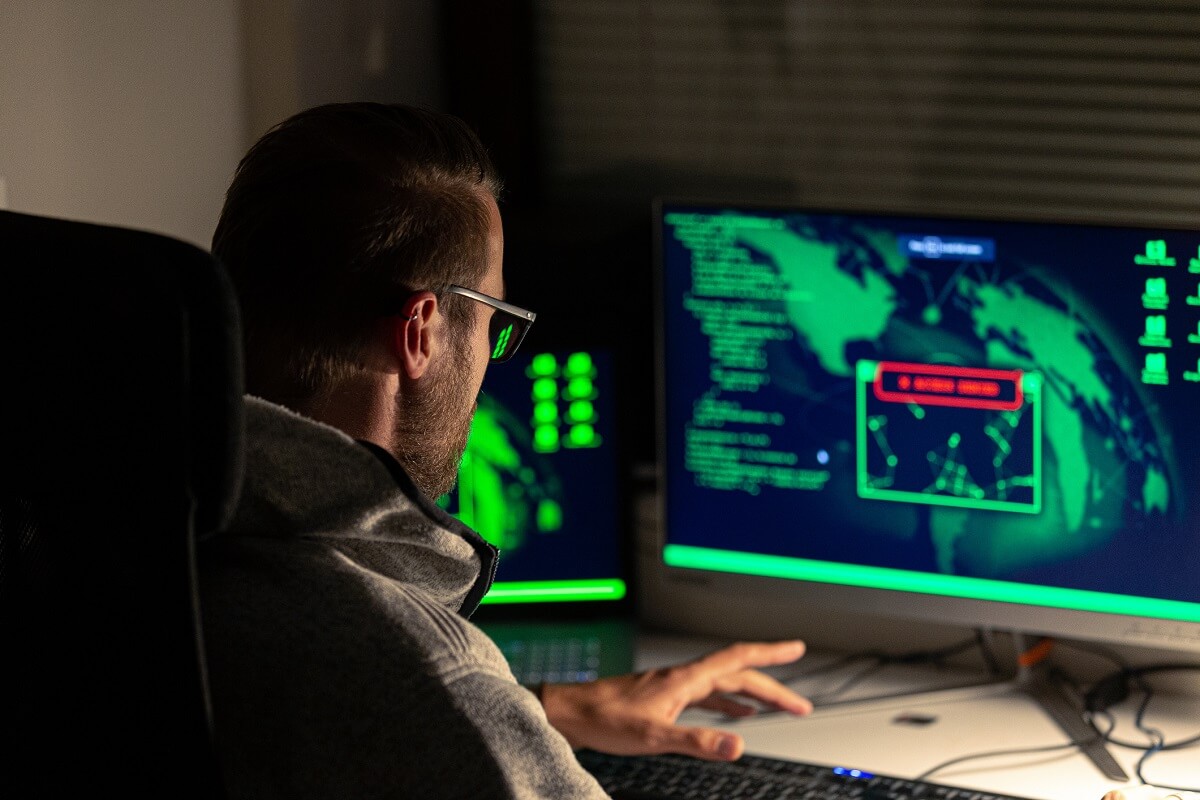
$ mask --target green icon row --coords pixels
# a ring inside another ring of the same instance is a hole
[[[594,360],[590,354],[585,352],[576,352],[569,355],[561,366],[555,356],[550,353],[540,353],[531,360],[527,374],[532,378],[546,378],[563,377],[569,379],[577,377],[586,377],[591,378],[595,376]]]
[[[1135,264],[1143,266],[1176,267],[1177,259],[1173,256],[1169,255],[1166,241],[1162,239],[1146,240],[1144,252],[1134,256]],[[1196,256],[1189,259],[1188,264],[1189,272],[1200,273],[1200,248],[1198,248]]]
[[[564,436],[557,425],[547,424],[535,426],[533,434],[533,447],[535,451],[545,453],[558,451],[562,446],[571,449],[597,448],[601,443],[601,439],[592,424],[583,423],[569,426]]]
[[[1151,315],[1146,317],[1144,333],[1138,340],[1141,345],[1151,347],[1168,348],[1172,346],[1172,339],[1168,336],[1166,319],[1165,315]],[[1187,335],[1187,342],[1191,344],[1200,344],[1200,323],[1198,321],[1196,331]]]
[[[560,394],[559,383],[554,378],[538,378],[532,383],[531,392],[532,398],[536,401],[551,401],[559,398],[570,401],[577,400],[595,400],[596,390],[594,382],[589,378],[573,378],[568,381]]]
[[[1144,308],[1152,310],[1164,310],[1168,307],[1170,300],[1166,278],[1160,277],[1146,279],[1144,292],[1142,296],[1142,303]],[[1195,294],[1186,297],[1186,304],[1193,306],[1200,306],[1200,286],[1198,286]]]
[[[1168,385],[1170,379],[1168,368],[1167,354],[1159,352],[1146,354],[1142,374],[1143,383],[1154,385]],[[1185,370],[1182,375],[1184,382],[1200,383],[1200,359],[1197,359],[1195,370]]]
[[[596,420],[596,414],[594,404],[589,400],[579,400],[571,402],[567,407],[566,421],[572,424],[586,423],[594,424]],[[560,417],[558,404],[551,401],[540,401],[534,404],[533,413],[533,422],[540,425],[557,423]]]

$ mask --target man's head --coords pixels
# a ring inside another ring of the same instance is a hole
[[[422,490],[435,496],[450,487],[464,444],[488,356],[487,329],[490,307],[447,290],[453,284],[497,296],[503,294],[501,225],[495,200],[500,184],[484,148],[463,122],[447,115],[412,108],[362,103],[318,107],[289,118],[264,136],[240,163],[214,236],[213,251],[227,266],[239,295],[244,323],[247,391],[332,423],[353,435],[383,444],[399,458]]]

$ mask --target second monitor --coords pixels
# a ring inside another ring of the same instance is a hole
[[[534,352],[488,370],[456,488],[440,502],[500,550],[496,579],[475,619],[497,644],[522,683],[582,681],[627,672],[633,664],[634,629],[631,604],[627,601],[628,572],[624,537],[622,492],[618,480],[613,355],[601,350]]]
[[[500,550],[496,580],[483,604],[530,604],[619,601],[626,594],[617,466],[611,353],[596,351],[560,351],[520,355],[507,364],[491,367],[486,375],[456,488],[438,502]]]

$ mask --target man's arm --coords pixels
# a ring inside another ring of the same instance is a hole
[[[790,663],[801,657],[806,649],[802,641],[775,643],[739,643],[682,665],[580,684],[546,684],[539,693],[549,721],[574,748],[586,747],[609,753],[628,755],[673,752],[714,760],[733,760],[741,756],[745,744],[739,735],[713,728],[680,726],[675,722],[687,707],[701,707],[739,717],[754,714],[757,708],[734,698],[743,696],[771,707],[802,715],[812,711],[812,703],[755,668]]]
[[[596,781],[577,761],[568,742],[547,723],[547,719],[535,696],[508,677],[485,671],[473,671],[448,683],[448,690],[462,701],[472,724],[489,752],[491,761],[502,776],[508,796],[522,800],[549,800],[553,798],[578,798],[582,800],[599,800],[608,797]]]

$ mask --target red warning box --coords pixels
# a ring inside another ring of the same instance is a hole
[[[1015,410],[1021,407],[1024,400],[1021,382],[1023,370],[1002,370],[882,361],[878,363],[873,388],[877,399],[884,401],[992,410]]]

